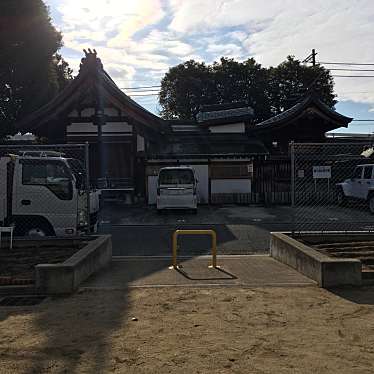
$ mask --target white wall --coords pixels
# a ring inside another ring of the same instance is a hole
[[[209,201],[209,176],[208,165],[184,165],[190,167],[194,169],[197,178],[199,183],[197,187],[199,200],[198,202],[202,204],[207,204]]]
[[[242,121],[241,123],[237,123],[221,125],[210,126],[209,129],[211,133],[244,133],[245,131],[245,125]]]
[[[147,180],[148,186],[148,204],[156,204],[157,192],[157,183],[158,177],[156,176],[148,176],[148,182]]]
[[[213,179],[215,180],[211,180],[211,192],[212,194],[217,193],[251,193],[251,180],[249,179]]]
[[[97,126],[91,122],[89,123],[73,123],[67,126],[67,135],[73,135],[76,133],[84,133],[90,135],[96,136],[98,131]],[[132,133],[132,126],[125,122],[108,122],[102,127],[102,131],[104,136],[109,132],[119,134],[127,134]]]

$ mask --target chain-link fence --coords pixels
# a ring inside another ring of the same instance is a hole
[[[291,191],[294,216],[294,231],[370,231],[374,230],[374,157],[373,144],[357,142],[358,143],[308,144],[291,144],[292,192]]]
[[[89,175],[88,144],[80,145],[0,145],[0,226],[13,227],[15,236],[73,236],[78,234],[91,232],[96,223],[99,204],[97,193],[90,188]]]

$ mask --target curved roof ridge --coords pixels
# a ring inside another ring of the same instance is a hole
[[[337,112],[332,108],[331,108],[324,103],[314,94],[310,94],[301,101],[296,104],[290,108],[274,116],[255,125],[256,128],[266,127],[275,125],[289,121],[297,117],[307,108],[312,105],[314,105],[317,107],[328,116],[333,118],[333,120],[341,122],[347,126],[353,119],[353,118],[345,116]]]
[[[110,76],[104,69],[100,59],[97,56],[96,51],[88,53],[85,51],[86,57],[82,61],[78,75],[56,96],[47,103],[21,120],[15,123],[15,129],[20,131],[24,130],[31,131],[43,126],[47,122],[57,117],[68,110],[72,110],[75,103],[80,100],[82,92],[80,87],[92,78],[92,83],[96,90],[99,84],[121,102],[135,110],[145,126],[151,127],[152,123],[162,126],[164,122],[162,118],[150,112],[128,96],[126,93],[121,90]],[[151,123],[147,123],[149,120]]]

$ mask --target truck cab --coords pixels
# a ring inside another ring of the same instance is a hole
[[[83,195],[78,182],[66,158],[46,155],[11,155],[0,158],[0,221],[3,225],[14,226],[16,235],[24,236],[71,236],[87,229],[88,218],[87,197]]]
[[[357,165],[354,170],[351,178],[347,179],[341,183],[337,183],[338,191],[338,203],[342,204],[348,200],[359,200],[367,202],[370,212],[374,214],[374,164],[364,164],[360,165]]]

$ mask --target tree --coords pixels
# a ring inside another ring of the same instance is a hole
[[[302,64],[292,56],[288,56],[286,61],[283,62],[276,67],[270,67],[268,70],[268,96],[271,103],[271,113],[275,115],[293,106],[312,89],[324,103],[332,108],[336,103],[335,96],[333,92],[334,84],[333,79],[329,71],[320,65],[312,66],[307,66]]]
[[[60,91],[66,87],[69,82],[73,79],[72,75],[73,71],[69,66],[69,65],[63,58],[60,54],[56,53],[54,61],[53,61],[56,73],[58,86]]]
[[[276,67],[264,68],[252,58],[242,62],[227,58],[221,58],[219,62],[208,65],[191,60],[171,68],[161,81],[160,102],[162,109],[161,114],[164,118],[195,119],[202,105],[209,104],[221,104],[242,102],[246,105],[253,107],[255,114],[254,122],[260,122],[289,108],[302,98],[312,88],[329,107],[333,107],[336,103],[333,91],[333,80],[328,70],[318,65],[313,67],[303,65],[293,57],[289,56],[286,61]]]
[[[166,74],[161,83],[162,88],[160,92],[159,99],[160,104],[163,108],[161,113],[164,118],[169,119],[177,118],[182,119],[193,119],[198,112],[201,105],[211,103],[213,99],[209,96],[213,94],[210,68],[204,64],[191,60],[171,68]]]
[[[15,122],[37,109],[54,97],[64,85],[71,75],[71,71],[61,56],[55,53],[62,47],[62,37],[52,24],[48,9],[42,0],[1,0],[0,5],[0,137],[14,133],[12,126]]]
[[[240,63],[233,59],[221,58],[219,63],[215,62],[212,67],[213,71],[215,85],[214,89],[216,94],[215,96],[216,100],[211,104],[236,103],[241,102],[256,109],[256,116],[257,120],[262,120],[270,116],[268,99],[267,94],[267,70],[263,68],[252,58]]]

